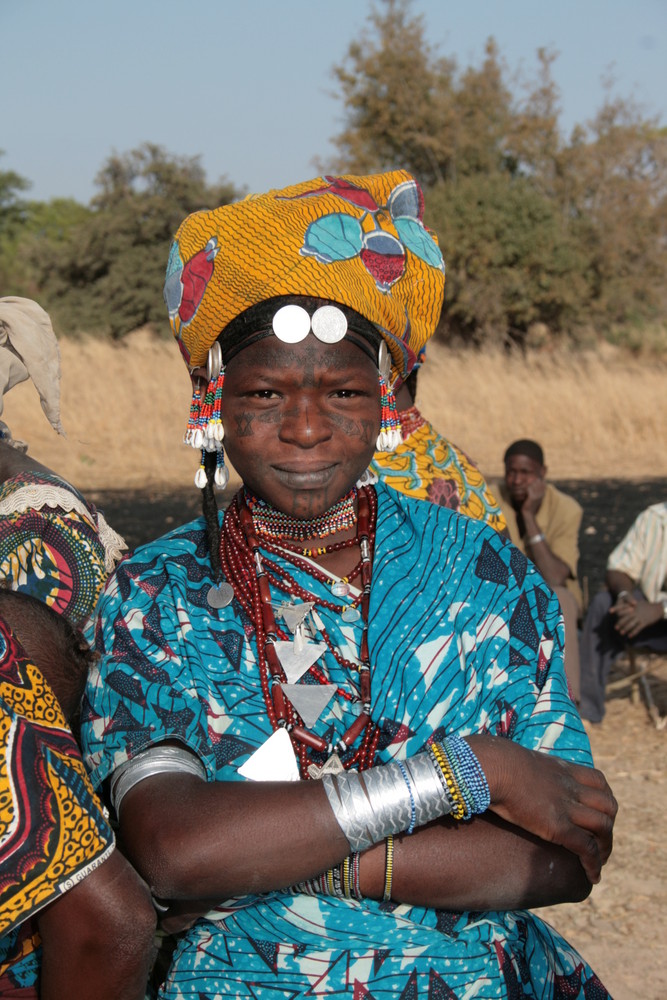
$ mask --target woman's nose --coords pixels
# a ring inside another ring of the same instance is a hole
[[[329,418],[316,403],[306,400],[301,400],[300,402],[286,408],[282,417],[279,436],[281,440],[296,444],[305,448],[311,448],[330,438],[332,431],[331,422]]]

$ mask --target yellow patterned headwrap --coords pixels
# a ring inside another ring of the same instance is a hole
[[[354,309],[377,327],[391,350],[393,375],[405,379],[438,323],[444,291],[444,262],[435,236],[423,223],[423,194],[417,182],[404,170],[369,176],[321,177],[280,190],[273,190],[218,209],[193,213],[181,224],[170,250],[164,294],[172,329],[187,364],[192,368],[205,364],[208,351],[226,325],[250,307],[277,296],[301,295],[325,299]]]

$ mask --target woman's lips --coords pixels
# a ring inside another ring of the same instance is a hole
[[[280,481],[291,488],[306,489],[316,489],[328,484],[332,477],[336,467],[333,463],[328,465],[310,468],[281,466],[273,466],[274,470]]]

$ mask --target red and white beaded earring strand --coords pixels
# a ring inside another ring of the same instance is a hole
[[[201,383],[194,387],[188,423],[184,439],[185,443],[201,451],[200,465],[195,475],[195,485],[202,490],[206,486],[207,480],[205,465],[205,453],[215,451],[217,455],[214,483],[218,489],[223,490],[229,481],[229,472],[225,465],[223,444],[224,434],[221,411],[225,372],[220,344],[216,341],[209,350],[207,362],[207,385],[202,398]]]

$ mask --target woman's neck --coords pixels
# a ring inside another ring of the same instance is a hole
[[[357,487],[316,518],[306,520],[300,519],[276,509],[271,504],[244,491],[244,499],[251,513],[254,527],[261,545],[262,539],[276,546],[288,548],[293,552],[299,552],[332,574],[343,577],[353,568],[358,559],[358,551],[355,547],[357,532]]]

